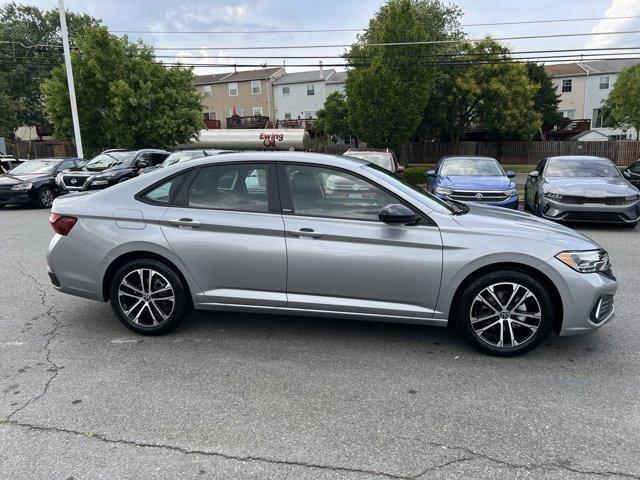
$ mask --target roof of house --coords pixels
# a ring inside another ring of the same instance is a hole
[[[582,62],[581,64],[590,74],[613,73],[617,73],[627,68],[631,67],[640,63],[640,59],[611,59],[609,60],[601,60]]]
[[[336,71],[326,82],[327,84],[331,84],[344,83],[346,79],[347,73],[346,71]]]
[[[544,66],[545,71],[550,77],[573,76],[586,76],[587,72],[581,66],[576,63],[567,63],[563,64],[553,64]]]
[[[207,85],[221,83],[241,82],[255,80],[268,79],[280,73],[284,73],[284,67],[273,67],[271,68],[267,68],[234,72],[215,74],[196,76],[193,85]]]
[[[607,140],[610,138],[605,134],[596,130],[586,130],[569,138],[568,140],[573,141],[581,140],[583,137],[590,136],[597,136],[603,139],[603,140]]]
[[[283,85],[299,83],[305,83],[322,81],[331,77],[336,71],[332,69],[322,71],[318,70],[289,73],[288,73],[278,78],[275,83],[277,85]]]

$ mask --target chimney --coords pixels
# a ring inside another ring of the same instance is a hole
[[[324,79],[323,63],[321,59],[319,62],[319,77],[320,79]]]

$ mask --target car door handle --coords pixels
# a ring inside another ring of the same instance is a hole
[[[320,238],[324,235],[323,234],[319,232],[315,232],[313,229],[309,228],[302,228],[294,232],[290,230],[286,232],[291,236],[298,237],[303,237]]]
[[[197,228],[201,226],[201,223],[193,220],[194,219],[188,218],[182,218],[178,219],[172,220],[167,221],[172,225],[176,226],[180,228]]]

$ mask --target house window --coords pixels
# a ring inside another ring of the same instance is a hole
[[[253,80],[255,81],[251,81],[251,86],[252,94],[261,94],[261,84],[259,80]]]
[[[282,87],[282,96],[285,97],[289,97],[290,95],[290,88],[289,86],[286,86]]]
[[[568,93],[572,92],[572,79],[566,79],[562,80],[562,93]]]
[[[573,120],[575,117],[575,110],[562,110],[558,112],[564,117],[562,118],[568,118]]]
[[[203,96],[206,97],[211,97],[212,95],[212,87],[209,85],[203,87]]]
[[[242,117],[243,117],[245,112],[244,109],[240,108],[236,108],[236,112],[237,116]],[[227,118],[229,118],[233,116],[233,109],[229,109],[228,112]]]
[[[284,117],[286,120],[290,120],[291,118],[291,113],[285,113]]]
[[[253,112],[253,116],[262,116],[262,107],[253,107],[252,112]]]
[[[599,85],[599,89],[602,90],[608,90],[610,87],[610,83],[609,76],[603,76],[605,77],[600,77]]]
[[[216,113],[214,112],[205,112],[204,115],[204,119],[207,120],[215,120],[216,118]]]
[[[238,84],[235,82],[228,84],[228,90],[229,96],[238,96]]]
[[[592,124],[592,128],[604,128],[608,126],[607,121],[606,115],[605,115],[603,110],[601,109],[593,109]]]
[[[315,95],[315,85],[313,84],[307,84],[307,95],[310,96]]]

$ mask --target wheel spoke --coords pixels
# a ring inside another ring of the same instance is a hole
[[[489,293],[494,300],[500,308],[504,308],[505,307],[502,303],[498,298],[495,293],[493,289],[494,286],[490,286],[490,287],[485,290],[485,291],[489,292]]]
[[[158,323],[151,307],[150,303],[146,303],[145,305],[149,312],[151,316],[153,321],[153,324],[155,327]]]
[[[125,312],[126,315],[130,315],[136,307],[142,303],[143,303],[143,299],[139,299],[134,305],[127,310]]]
[[[515,312],[517,308],[521,306],[528,298],[533,296],[529,290],[524,287],[521,287],[525,290],[525,294],[511,310],[513,312]]]
[[[150,295],[155,295],[162,292],[170,290],[173,290],[171,286],[169,285],[154,291],[150,291]]]
[[[513,300],[516,294],[519,290],[520,289],[520,285],[515,284],[511,284],[512,286],[512,293],[510,297],[504,306],[505,310],[509,310],[509,306]]]
[[[476,331],[477,334],[482,335],[485,331],[494,326],[502,322],[501,321],[500,319],[496,321]]]
[[[137,270],[139,276],[141,288],[142,292],[146,294],[144,283],[144,276],[143,271],[144,270],[141,269]]]
[[[512,323],[510,319],[507,323],[511,339],[511,346],[515,346],[519,345],[515,338],[512,326]]]
[[[162,318],[165,320],[169,317],[162,311],[158,305],[156,305],[154,300],[152,300],[149,305],[151,306],[152,305],[160,316]]]
[[[478,295],[475,300],[482,302],[482,303],[490,308],[497,314],[501,313],[500,312],[488,302],[485,298],[480,295]]]
[[[142,295],[144,295],[144,292],[130,284],[126,279],[122,281],[121,286],[123,286],[128,288]]]
[[[133,298],[134,298],[142,300],[142,297],[138,295],[134,295],[121,290],[117,293],[122,296],[127,296]]]
[[[533,332],[536,332],[538,328],[537,326],[533,326],[515,319],[510,319],[511,322],[521,326],[525,327],[529,329]]]
[[[493,313],[485,316],[480,317],[476,317],[472,316],[471,319],[471,323],[473,324],[493,318],[497,316],[498,315],[497,313]]]

